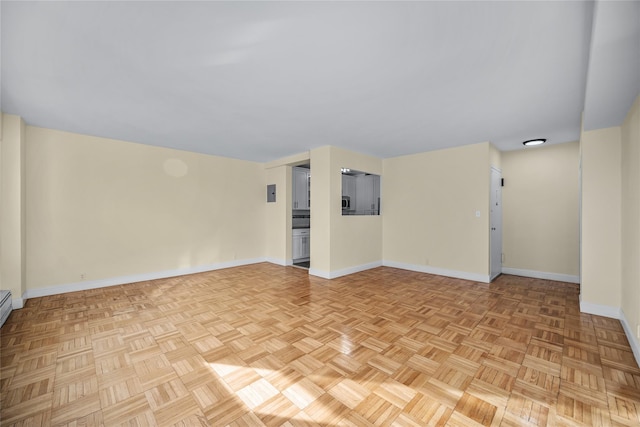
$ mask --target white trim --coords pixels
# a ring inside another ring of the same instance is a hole
[[[60,285],[45,288],[33,289],[27,290],[23,296],[25,299],[78,291],[93,289],[112,286],[166,278],[204,272],[233,267],[265,262],[266,258],[252,258],[254,259],[237,260],[201,266],[156,272],[102,279],[91,281],[86,281]],[[17,300],[13,298],[13,303]]]
[[[620,308],[620,321],[622,325],[637,363],[640,367],[640,342],[638,341],[638,337],[634,334],[633,329],[629,324],[627,320],[623,310]]]
[[[585,302],[580,301],[580,311],[586,313],[611,318],[618,319],[622,326],[628,341],[636,362],[640,365],[640,343],[626,317],[623,310],[619,307],[608,306]]]
[[[25,302],[27,298],[23,296],[24,297],[19,297],[13,298],[12,296],[12,309],[20,309],[24,307],[24,302]]]
[[[331,279],[331,275],[330,272],[328,272],[321,270],[310,268],[309,269],[308,274],[311,275],[327,279]]]
[[[592,314],[610,318],[619,319],[621,318],[621,309],[618,307],[603,305],[588,302],[580,301],[580,311],[584,313]]]
[[[288,266],[293,265],[293,264],[292,260],[287,260],[269,257],[267,257],[266,259],[266,263],[267,262],[275,264],[282,266]]]
[[[580,284],[580,280],[579,276],[557,273],[544,272],[532,270],[518,269],[514,268],[502,267],[502,273],[512,275],[535,278],[542,279],[565,282]]]
[[[332,279],[348,275],[367,270],[382,266],[383,265],[382,261],[377,261],[369,263],[360,265],[332,271],[328,272],[321,270],[309,268],[309,274],[315,276],[321,277],[327,279]]]
[[[390,267],[425,273],[433,274],[443,276],[456,278],[473,281],[486,283],[490,283],[490,276],[476,273],[465,272],[440,268],[431,266],[417,265],[403,263],[394,261],[384,260],[382,265]]]
[[[489,267],[490,281],[492,281],[502,273],[502,267],[504,255],[502,237],[504,233],[503,222],[502,195],[502,170],[492,165],[491,164],[489,177],[490,185],[490,203],[493,204],[494,200],[499,208],[494,211],[491,207],[489,210],[489,226],[491,230],[489,233],[490,240],[489,251]],[[493,269],[494,265],[494,260],[493,258],[495,246],[499,246],[499,251],[500,265],[495,274]],[[498,174],[499,181],[497,184],[497,188],[494,187],[494,179],[493,181],[494,172]],[[497,230],[500,235],[498,239],[492,232],[493,230]],[[494,195],[499,193],[495,200],[493,199]],[[494,226],[494,221],[499,223]]]

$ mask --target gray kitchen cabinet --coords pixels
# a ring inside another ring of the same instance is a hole
[[[366,175],[361,175],[356,177],[356,198],[355,209],[358,214],[363,215],[366,211],[370,209],[371,199],[371,195],[373,191],[372,182]]]
[[[292,257],[294,261],[298,260],[301,256],[302,244],[302,236],[298,235],[297,236],[294,229],[294,232],[292,238]]]
[[[380,176],[378,175],[374,175],[373,178],[373,188],[372,203],[372,207],[374,211],[373,214],[376,215],[380,213],[380,190],[381,192],[380,185]]]
[[[360,175],[356,177],[356,204],[355,208],[357,213],[361,215],[376,215],[378,211],[378,199],[380,192],[380,177],[377,175]]]
[[[310,257],[310,229],[293,229],[292,232],[292,257],[294,261],[303,260],[308,260]]]
[[[356,189],[356,179],[355,177],[343,174],[342,177],[342,196],[346,196],[350,197],[352,201],[355,201]]]
[[[309,210],[310,206],[309,192],[310,188],[310,173],[309,169],[293,167],[292,172],[293,177],[292,179],[293,183],[292,187],[293,191],[293,200],[292,209]]]

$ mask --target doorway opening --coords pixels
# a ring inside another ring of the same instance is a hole
[[[296,166],[292,168],[292,257],[294,266],[309,269],[310,267],[310,223],[311,219],[310,210],[310,183],[311,177],[310,164],[306,164]]]
[[[491,193],[490,200],[490,280],[494,279],[502,273],[502,180],[501,171],[492,167],[491,170],[491,182],[490,189]]]

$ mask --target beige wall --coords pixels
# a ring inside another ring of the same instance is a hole
[[[310,195],[311,199],[310,206],[311,221],[310,238],[310,273],[325,276],[329,275],[332,269],[331,262],[331,222],[333,218],[331,214],[332,204],[338,202],[333,200],[331,179],[333,175],[331,171],[331,147],[323,146],[310,151],[311,169],[311,186]]]
[[[621,290],[621,301],[624,314],[633,332],[637,334],[637,330],[640,326],[640,97],[638,95],[621,128],[622,158],[622,246],[621,253],[622,257]],[[635,337],[640,340],[640,335]]]
[[[346,270],[377,263],[382,265],[382,216],[343,216],[341,207],[342,187],[342,177],[341,168],[346,168],[374,174],[381,175],[381,206],[385,205],[384,182],[385,178],[383,171],[381,159],[331,146],[330,151],[330,190],[331,200],[329,205],[331,220],[331,271],[337,271]],[[317,170],[314,165],[313,174]]]
[[[291,201],[292,197],[291,190],[292,182],[291,167],[285,165],[270,168],[266,170],[266,184],[276,184],[276,202],[266,204],[266,256],[268,261],[282,265],[287,265],[292,256],[291,251],[291,243],[292,235],[291,230],[292,226],[291,221]]]
[[[579,142],[572,142],[547,146],[535,147],[502,153],[502,174],[506,185],[502,188],[503,212],[503,246],[504,260],[503,267],[516,269],[575,276],[579,276],[579,175],[578,171],[579,153]]]
[[[292,259],[292,166],[310,163],[310,152],[307,151],[272,161],[265,164],[267,184],[276,184],[277,188],[276,203],[268,203],[266,207],[266,256],[268,261],[282,265],[291,265]]]
[[[14,308],[22,308],[22,296],[26,289],[26,256],[25,233],[26,228],[25,217],[25,197],[26,193],[25,176],[25,123],[20,117],[13,115],[4,115],[0,113],[3,117],[0,144],[0,282],[0,289],[11,290]]]
[[[174,270],[185,270],[222,263],[263,258],[265,254],[266,197],[264,168],[261,164],[94,137],[27,126],[27,288],[34,289],[78,282]]]
[[[21,291],[92,280],[185,269],[228,262],[258,259],[286,260],[290,259],[290,165],[281,163],[260,164],[74,134],[22,125],[26,139],[26,213],[27,233],[20,250],[26,249],[26,278]],[[504,175],[514,168],[523,176],[528,172],[519,166],[516,152],[502,156],[488,142],[455,148],[383,160],[333,147],[321,147],[305,155],[310,159],[313,170],[311,260],[312,270],[328,275],[386,261],[412,266],[429,266],[448,272],[463,272],[485,277],[489,272],[489,165],[502,167]],[[614,264],[620,257],[620,250],[595,250],[602,244],[590,245],[588,240],[617,239],[593,226],[602,223],[609,229],[616,229],[615,212],[610,219],[602,196],[621,207],[621,194],[610,188],[621,176],[615,159],[620,157],[620,127],[584,133],[582,162],[590,168],[583,180],[585,203],[589,208],[585,218],[585,268],[589,275],[582,297],[595,303],[619,305],[622,292],[598,287],[601,260]],[[341,166],[382,175],[382,217],[342,217],[340,207]],[[278,202],[270,206],[265,203],[265,184],[278,184]],[[577,145],[564,143],[564,147],[545,147],[529,153],[547,154],[557,150],[552,159],[570,155],[559,152]],[[515,260],[509,255],[518,251],[505,235],[506,265]],[[553,179],[566,183],[570,180],[560,174]],[[10,121],[4,118],[5,142]],[[505,211],[505,221],[519,215]],[[630,119],[627,133],[633,135],[633,123]],[[507,178],[507,192],[515,183]],[[520,263],[517,268],[538,269]],[[570,269],[553,271],[572,275]]]
[[[581,188],[582,192],[581,227],[581,300],[584,305],[604,306],[617,310],[621,304],[621,139],[620,126],[583,132],[581,136]]]
[[[384,261],[417,266],[426,266],[478,276],[488,281],[489,271],[489,199],[490,177],[490,143],[481,143],[460,147],[388,159],[384,159],[383,254]],[[480,218],[476,217],[475,211],[480,211]]]
[[[326,146],[311,150],[311,263],[310,274],[328,278],[336,277],[376,265],[382,265],[382,221],[380,216],[342,216],[341,204],[342,184],[341,168],[345,167],[366,172],[382,175],[382,160],[377,158],[330,146]]]

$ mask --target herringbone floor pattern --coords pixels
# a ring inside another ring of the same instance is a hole
[[[308,276],[306,271],[267,263],[206,273],[33,299],[22,310],[14,311],[1,332],[1,425],[43,425],[310,426],[423,426],[440,425],[463,426],[601,426],[640,425],[640,373],[619,321],[579,313],[577,285],[503,275],[490,285],[383,267],[329,281]]]

